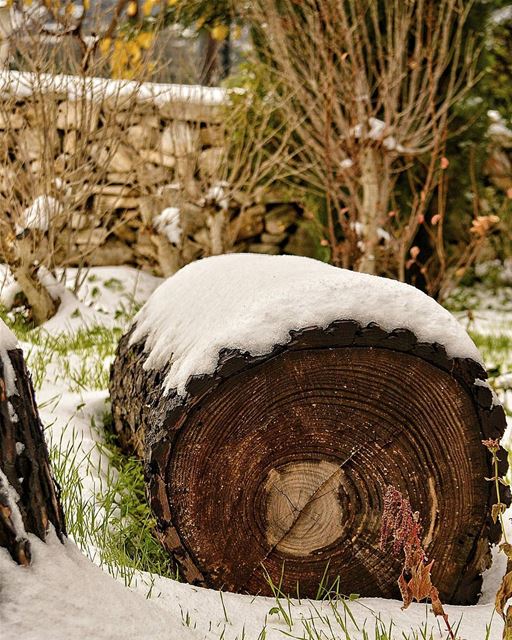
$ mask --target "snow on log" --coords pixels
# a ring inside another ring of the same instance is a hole
[[[13,559],[23,565],[29,564],[31,556],[27,533],[33,533],[44,541],[51,523],[61,540],[65,532],[63,512],[59,500],[57,490],[51,475],[47,449],[35,402],[33,387],[23,357],[22,351],[18,348],[16,338],[0,319],[0,547],[7,548]]]
[[[326,571],[328,584],[338,578],[339,592],[396,598],[400,561],[378,549],[384,491],[390,483],[408,495],[424,526],[423,540],[434,563],[433,580],[447,603],[475,603],[481,584],[481,573],[490,563],[489,545],[499,539],[499,530],[490,519],[490,506],[494,501],[490,461],[480,440],[501,437],[505,426],[504,412],[491,393],[477,348],[453,316],[416,288],[390,280],[347,271],[301,257],[234,254],[210,258],[188,265],[157,288],[120,343],[110,378],[114,427],[123,446],[145,457],[148,493],[158,524],[158,535],[190,583],[233,591],[270,594],[265,571],[285,593],[314,597]]]

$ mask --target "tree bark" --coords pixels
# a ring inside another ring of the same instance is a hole
[[[487,378],[484,369],[472,360],[448,358],[442,345],[420,343],[410,331],[398,329],[389,334],[373,323],[364,328],[352,321],[336,321],[325,329],[312,328],[290,333],[290,342],[259,358],[232,349],[221,352],[215,374],[190,378],[185,397],[161,391],[166,372],[146,369],[144,343],[130,344],[130,334],[122,338],[112,370],[111,393],[115,430],[124,448],[136,452],[146,460],[146,482],[161,541],[178,564],[186,581],[203,586],[271,595],[267,576],[287,594],[315,597],[325,573],[329,584],[336,580],[341,593],[357,592],[364,596],[399,597],[397,581],[401,561],[377,550],[385,489],[391,483],[408,496],[424,527],[423,541],[434,564],[432,577],[446,603],[475,603],[481,586],[481,573],[490,561],[489,545],[499,540],[500,531],[489,515],[495,499],[493,486],[483,479],[493,474],[481,439],[501,437],[505,426],[504,410],[493,403],[491,390],[473,382]]]
[[[1,352],[0,363],[0,546],[7,548],[13,559],[21,565],[30,564],[30,544],[25,534],[32,533],[44,541],[51,524],[62,541],[65,535],[64,517],[59,498],[59,489],[52,478],[47,447],[44,439],[43,430],[37,411],[33,387],[20,348]]]

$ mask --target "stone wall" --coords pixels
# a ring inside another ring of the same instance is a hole
[[[276,254],[286,252],[313,255],[314,245],[306,230],[304,213],[299,205],[276,191],[256,189],[250,194],[223,181],[221,168],[226,134],[222,125],[226,93],[219,89],[106,81],[97,79],[85,81],[63,76],[45,78],[11,72],[0,77],[1,106],[0,111],[0,197],[1,215],[36,240],[34,252],[43,257],[51,248],[56,264],[129,264],[169,275],[185,264],[202,256],[229,251],[246,251]]]

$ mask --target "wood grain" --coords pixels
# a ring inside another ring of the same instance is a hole
[[[125,444],[145,456],[148,492],[158,522],[160,538],[179,565],[186,580],[197,584],[242,592],[270,594],[265,572],[288,593],[314,597],[327,566],[329,580],[338,580],[341,593],[355,592],[368,596],[396,597],[400,561],[377,548],[385,487],[392,483],[408,496],[421,517],[429,556],[435,560],[433,578],[446,602],[474,603],[481,585],[481,573],[489,561],[489,544],[500,535],[488,516],[494,490],[482,479],[490,474],[490,465],[480,439],[497,436],[505,429],[503,412],[473,384],[476,376],[484,380],[486,373],[473,361],[451,360],[440,345],[418,344],[413,334],[403,329],[389,334],[375,325],[363,328],[351,321],[340,321],[325,329],[313,327],[291,334],[288,346],[277,346],[270,355],[255,358],[233,350],[221,353],[216,374],[191,379],[186,399],[159,394],[159,384],[166,372],[146,372],[143,344],[128,346],[128,338],[122,340],[113,370],[111,386],[115,427]]]

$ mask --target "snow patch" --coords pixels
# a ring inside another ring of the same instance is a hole
[[[489,408],[492,409],[497,406],[501,406],[501,402],[498,396],[494,390],[489,383],[485,380],[479,379],[475,379],[474,384],[476,386],[482,387],[488,389],[491,393],[492,400],[491,405]]]
[[[62,212],[62,207],[61,203],[51,196],[42,195],[37,197],[32,204],[22,212],[21,216],[20,223],[16,224],[16,232],[20,233],[25,230],[29,229],[47,232],[50,226],[52,219]]]
[[[160,286],[137,315],[131,344],[144,339],[148,357],[144,367],[148,369],[161,369],[171,364],[164,383],[165,392],[175,389],[183,396],[189,376],[213,373],[217,365],[219,353],[223,348],[238,349],[256,356],[269,353],[276,344],[285,344],[290,340],[289,332],[311,326],[327,327],[333,320],[352,319],[365,326],[374,321],[387,331],[402,328],[409,329],[423,342],[443,344],[449,357],[471,358],[481,363],[480,354],[471,339],[454,317],[431,298],[414,287],[392,280],[345,270],[308,258],[293,256],[274,256],[250,254],[231,254],[204,259],[186,266]]]
[[[180,222],[180,212],[179,208],[173,207],[167,207],[159,215],[154,218],[153,222],[153,226],[156,231],[167,238],[171,244],[179,245],[182,237],[182,230]]]
[[[10,70],[1,70],[0,75],[0,95],[10,95],[20,98],[26,98],[35,93],[53,92],[66,95],[71,100],[77,100],[84,97],[91,100],[99,101],[122,98],[132,98],[140,102],[146,102],[153,103],[158,106],[170,102],[182,102],[195,103],[207,106],[213,106],[225,104],[231,91],[218,87],[207,87],[199,85],[190,85],[143,83],[127,80],[112,80],[96,77],[85,77],[62,75],[40,74]],[[234,89],[231,93],[245,93],[240,89]]]
[[[7,398],[17,394],[16,385],[16,375],[8,353],[9,351],[17,348],[18,344],[17,340],[13,333],[8,328],[0,318],[0,356],[3,366],[3,373]]]
[[[4,322],[0,318],[0,350],[6,351],[9,350],[16,349],[18,345],[17,339]]]
[[[373,140],[383,140],[384,134],[387,129],[385,122],[371,116],[368,121],[369,125],[370,125],[370,129],[368,133],[368,137]]]
[[[12,423],[18,422],[19,419],[17,414],[11,402],[7,402],[9,416]],[[21,443],[16,443],[16,449],[18,453],[18,444],[23,444]]]
[[[0,358],[2,362],[3,366],[3,374],[6,394],[8,398],[13,396],[17,394],[16,384],[16,374],[7,351],[3,349],[0,349]]]
[[[145,576],[141,574],[140,591],[126,588],[89,562],[70,541],[62,545],[51,531],[46,544],[29,534],[33,560],[30,567],[20,567],[0,548],[0,574],[2,578],[2,597],[0,603],[0,616],[3,640],[64,640],[93,637],[98,640],[234,640],[238,638],[279,640],[286,636],[303,638],[313,623],[320,637],[361,637],[361,629],[373,630],[378,619],[386,629],[392,626],[397,638],[415,633],[438,639],[445,638],[432,614],[430,605],[414,603],[404,612],[400,601],[374,598],[362,598],[346,603],[340,603],[336,612],[328,602],[290,599],[283,603],[290,615],[291,630],[275,611],[276,599],[227,593],[197,587],[152,575],[151,597],[146,599],[147,586],[142,584]],[[492,614],[494,605],[467,607],[445,606],[450,620],[457,624],[459,635],[467,640],[500,640],[503,625],[499,617]],[[346,606],[350,612],[341,616],[346,635],[338,621]]]
[[[61,332],[74,333],[84,328],[91,328],[95,326],[106,326],[113,325],[113,321],[111,317],[106,318],[82,302],[47,270],[41,266],[38,272],[39,279],[46,288],[53,300],[60,300],[59,306],[56,314],[41,326],[47,331],[55,334]]]
[[[21,514],[17,504],[20,498],[16,491],[9,482],[1,467],[0,469],[0,495],[7,499],[7,504],[11,512],[10,517],[12,523],[16,534],[16,540],[26,539],[27,535],[24,526]]]
[[[215,184],[211,186],[206,194],[205,198],[202,199],[201,205],[203,206],[210,203],[217,204],[221,209],[226,210],[229,208],[229,201],[226,195],[226,186],[227,188],[229,183],[221,182]]]
[[[0,549],[0,574],[2,578],[2,595],[0,607],[1,631],[2,640],[61,640],[93,638],[99,640],[194,640],[204,637],[194,630],[184,627],[179,618],[170,614],[156,603],[145,599],[143,595],[129,590],[106,574],[83,556],[71,541],[61,545],[55,534],[51,532],[45,544],[35,536],[29,535],[32,553],[32,564],[28,567],[20,567],[12,561],[5,550]]]
[[[490,21],[496,25],[500,25],[512,20],[512,5],[508,5],[504,7],[494,11],[491,16]]]

